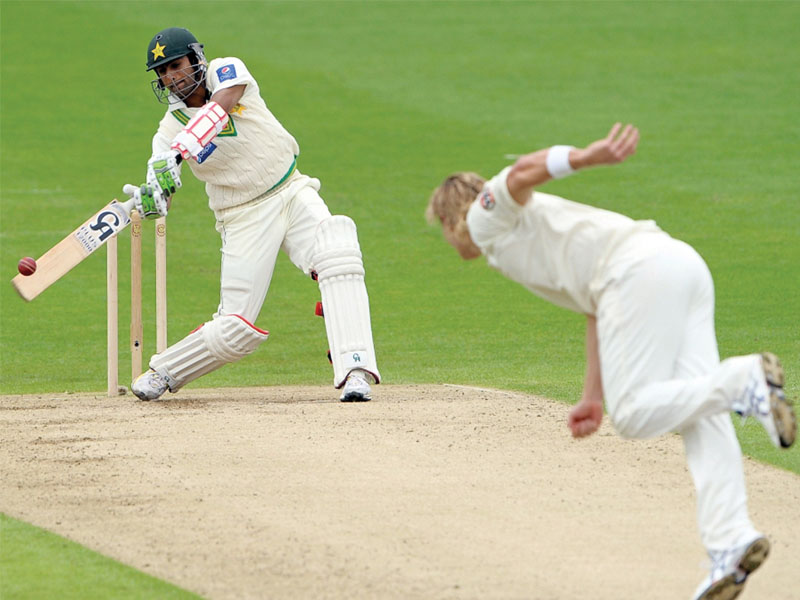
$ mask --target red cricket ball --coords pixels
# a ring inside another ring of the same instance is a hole
[[[36,262],[33,258],[29,257],[24,257],[19,261],[18,266],[18,271],[24,276],[29,276],[36,272],[37,266]]]

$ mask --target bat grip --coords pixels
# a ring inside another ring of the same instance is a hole
[[[121,203],[122,208],[124,209],[126,213],[127,213],[129,217],[131,213],[135,208],[135,200],[134,198],[130,198],[130,199],[126,201]]]

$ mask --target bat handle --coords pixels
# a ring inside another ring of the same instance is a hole
[[[126,213],[130,216],[131,212],[135,209],[135,202],[134,198],[129,198],[127,201],[120,203],[121,206]]]

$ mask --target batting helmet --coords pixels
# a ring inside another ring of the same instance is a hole
[[[156,79],[151,82],[152,88],[159,101],[163,103],[170,103],[181,100],[193,92],[196,88],[204,83],[207,69],[207,62],[203,51],[203,47],[192,33],[184,28],[172,27],[163,30],[155,35],[148,45],[146,70],[151,71],[184,56],[188,56],[194,70],[189,75],[195,83],[192,87],[175,93],[179,95],[172,96],[160,79]]]
[[[197,64],[206,64],[203,52],[203,46],[189,30],[182,28],[172,27],[163,30],[155,35],[148,45],[146,70],[150,71],[161,65],[166,64],[176,59],[191,54],[195,54]]]

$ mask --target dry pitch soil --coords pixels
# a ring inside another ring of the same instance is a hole
[[[678,435],[647,441],[622,441],[606,422],[597,434],[583,441],[572,441],[565,424],[568,406],[529,395],[465,387],[381,385],[370,403],[342,404],[332,388],[308,387],[184,390],[159,403],[81,394],[0,397],[0,510],[211,599],[277,598],[480,599],[670,599],[690,597],[708,565],[694,522],[694,494]],[[751,518],[773,543],[771,557],[750,580],[742,598],[787,600],[800,598],[800,476],[745,459]]]

